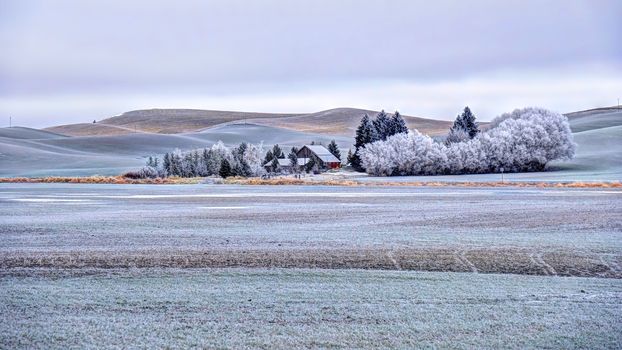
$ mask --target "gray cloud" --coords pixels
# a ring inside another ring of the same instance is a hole
[[[344,1],[87,1],[5,1],[0,2],[0,44],[4,51],[0,58],[0,97],[14,107],[0,110],[17,111],[15,105],[26,98],[39,99],[52,95],[149,94],[168,96],[174,101],[184,94],[203,95],[211,99],[220,96],[287,93],[292,85],[302,94],[307,85],[312,89],[323,86],[368,84],[375,81],[401,80],[414,84],[435,84],[502,72],[514,72],[517,77],[530,70],[546,71],[562,67],[604,67],[606,71],[619,72],[621,62],[622,4],[618,1]],[[589,71],[574,71],[570,68],[566,74],[589,75]],[[243,99],[238,109],[245,109]]]

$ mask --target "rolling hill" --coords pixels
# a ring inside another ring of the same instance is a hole
[[[269,119],[296,116],[296,114],[278,114],[205,110],[183,109],[150,109],[132,111],[116,116],[102,120],[96,123],[86,123],[62,125],[48,128],[44,130],[72,136],[100,136],[126,134],[139,132],[169,134],[195,132],[221,124],[233,122],[241,122],[260,118],[264,120]]]
[[[106,136],[128,134],[137,132],[168,134],[196,132],[219,125],[234,123],[251,123],[261,125],[288,129],[296,131],[353,137],[357,125],[364,114],[373,116],[379,112],[352,108],[338,108],[309,114],[278,114],[182,109],[157,109],[132,111],[94,123],[85,123],[73,124],[50,127],[44,130],[71,136]],[[414,128],[431,135],[443,135],[452,123],[448,121],[444,121],[414,117],[403,116],[409,128]]]
[[[243,141],[253,143],[263,142],[267,148],[277,143],[287,148],[315,141],[325,143],[335,138],[344,154],[352,144],[354,131],[360,117],[365,113],[372,115],[376,112],[349,108],[341,108],[311,114],[299,115],[286,114],[282,115],[271,114],[185,110],[155,110],[130,112],[93,124],[76,124],[39,130],[19,127],[0,128],[0,176],[38,176],[57,175],[72,176],[95,175],[113,175],[143,165],[147,156],[161,154],[177,149],[186,150],[207,147],[220,140],[229,145],[237,144]],[[567,114],[578,145],[577,156],[571,161],[550,166],[560,171],[525,175],[515,174],[516,178],[561,178],[621,180],[622,176],[622,111],[614,108],[601,108]],[[416,128],[434,135],[443,135],[451,122],[411,117],[404,117],[410,128]],[[141,126],[140,132],[134,132],[133,123]],[[169,132],[187,129],[194,131],[177,133]],[[62,131],[68,134],[74,133],[81,136],[65,136]]]
[[[129,169],[139,167],[145,164],[145,158],[150,155],[160,155],[177,149],[186,150],[208,147],[221,140],[230,147],[243,141],[257,144],[263,141],[266,148],[278,143],[286,149],[315,141],[326,144],[334,138],[343,150],[350,147],[352,139],[344,137],[307,133],[261,125],[249,124],[223,124],[200,132],[177,134],[140,133],[106,136],[87,136],[69,137],[63,136],[49,137],[51,132],[25,128],[0,128],[0,176],[52,176],[116,175]]]
[[[316,113],[281,118],[261,119],[254,120],[253,122],[259,124],[291,129],[301,131],[333,135],[350,136],[354,136],[357,127],[363,115],[368,114],[371,118],[379,112],[375,111],[350,108],[338,108]],[[435,136],[445,134],[453,122],[407,116],[402,116],[410,129],[416,129],[424,133]]]

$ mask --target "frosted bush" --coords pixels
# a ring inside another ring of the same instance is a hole
[[[377,176],[458,174],[498,172],[503,168],[507,172],[532,171],[542,171],[547,163],[553,160],[566,160],[574,157],[575,147],[567,118],[559,114],[540,108],[525,108],[501,115],[493,120],[488,131],[480,133],[471,140],[462,135],[449,135],[453,138],[446,145],[439,143],[415,130],[405,134],[398,134],[390,137],[385,141],[373,142],[361,150],[361,160],[368,173]]]

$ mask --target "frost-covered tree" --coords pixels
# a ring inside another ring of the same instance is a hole
[[[263,163],[263,164],[267,164],[272,161],[272,160],[274,157],[272,150],[268,150],[264,158]]]
[[[453,131],[455,134],[459,134],[458,131],[463,131],[467,133],[471,139],[473,138],[480,132],[478,124],[474,115],[468,106],[466,106],[461,114],[457,116],[455,121],[450,130],[450,135]]]
[[[163,158],[163,166],[165,170],[166,170],[168,174],[171,174],[171,168],[170,157],[169,153],[165,153],[164,157]]]
[[[278,144],[275,144],[272,149],[272,153],[275,158],[285,158],[285,156],[282,151],[282,150]]]
[[[362,164],[370,174],[380,176],[403,175],[430,175],[498,172],[502,168],[507,172],[532,171],[542,171],[551,160],[565,160],[574,157],[575,146],[567,119],[563,115],[539,108],[524,108],[501,116],[492,121],[490,129],[477,135],[472,139],[463,136],[464,141],[445,144],[434,142],[429,136],[421,134],[415,130],[408,134],[398,134],[390,137],[385,141],[378,141],[368,145],[361,151]]]
[[[329,152],[341,161],[341,154],[337,144],[335,140],[331,140],[331,142],[329,143],[327,148]]]
[[[290,162],[290,165],[293,170],[297,172],[298,170],[298,159],[297,155],[298,151],[299,151],[297,147],[292,147],[292,148],[289,154],[288,153],[288,158]]]
[[[465,142],[471,139],[469,135],[468,131],[465,130],[461,128],[456,128],[452,127],[449,132],[445,140],[445,144],[448,145],[452,143],[456,143]]]
[[[270,164],[271,166],[272,172],[276,172],[279,168],[279,165],[278,158],[274,157],[276,158],[273,158]]]
[[[250,170],[250,176],[260,176],[264,174],[265,170],[263,166],[261,158],[263,153],[263,142],[257,145],[253,144],[248,144],[243,156],[243,158]]]

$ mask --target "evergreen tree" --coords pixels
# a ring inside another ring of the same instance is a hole
[[[458,134],[458,131],[461,130],[467,133],[471,139],[473,138],[480,132],[478,124],[475,120],[476,118],[473,114],[468,106],[466,106],[461,114],[457,116],[455,121],[450,130],[450,133]]]
[[[405,121],[404,120],[401,115],[397,110],[391,118],[390,126],[390,134],[387,136],[390,136],[401,133],[408,133],[408,128]]]
[[[179,168],[180,168],[180,176],[185,177],[194,177],[196,174],[196,170],[194,166],[193,157],[192,153],[186,153],[184,156]]]
[[[171,168],[170,156],[169,153],[165,153],[164,157],[163,158],[163,167],[164,169],[168,174],[172,175]]]
[[[210,156],[209,152],[207,148],[204,148],[202,153],[200,162],[201,166],[201,176],[207,176],[211,175],[210,170],[210,162],[209,160]]]
[[[242,159],[244,155],[244,154],[248,148],[248,147],[247,143],[243,142],[233,151],[239,156],[239,159]]]
[[[153,157],[151,156],[149,156],[147,161],[146,165],[150,167],[153,167],[154,165]]]
[[[271,165],[273,172],[277,172],[277,171],[279,167],[278,157],[277,159],[276,157],[272,159],[271,164]]]
[[[387,114],[383,109],[376,117],[373,122],[373,125],[376,132],[377,140],[386,140],[387,137],[390,136],[392,127],[391,126],[391,120]]]
[[[245,154],[248,149],[248,144],[243,142],[232,150],[232,154],[235,161],[232,167],[232,171],[233,175],[247,177],[252,173],[250,166],[244,157]]]
[[[290,165],[294,171],[298,171],[298,159],[297,155],[298,149],[297,147],[292,147],[291,151],[288,155],[288,159],[290,160]]]
[[[347,163],[350,164],[352,163],[353,154],[351,149],[348,150],[347,159]]]
[[[232,175],[231,168],[229,161],[225,159],[224,158],[221,162],[220,171],[219,169],[219,174],[222,178],[226,178]]]
[[[273,146],[272,153],[275,158],[285,158],[285,156],[282,151],[279,145],[277,144],[276,144]]]
[[[158,157],[154,157],[153,163],[153,167],[158,168],[159,164],[159,159]]]
[[[200,155],[198,150],[195,150],[192,158],[193,164],[195,171],[195,177],[197,174],[198,176],[197,171],[199,167]]]
[[[274,157],[272,150],[268,150],[264,159],[263,163],[264,165],[269,163],[270,162],[271,162]]]
[[[327,148],[331,154],[332,154],[338,159],[341,161],[341,155],[338,146],[335,141],[336,140],[331,140]]]
[[[373,142],[375,137],[375,131],[372,123],[368,115],[366,113],[362,119],[356,131],[355,142],[355,147],[358,149],[362,147],[366,144]]]
[[[316,163],[314,157],[310,157],[309,160],[305,166],[305,171],[308,172],[312,171],[314,168]]]
[[[362,118],[360,123],[356,130],[355,141],[355,151],[349,160],[353,168],[357,171],[362,171],[366,170],[361,166],[361,161],[359,156],[359,152],[365,145],[374,141],[377,139],[375,129],[368,115],[366,113]]]
[[[171,154],[170,163],[170,170],[169,174],[173,176],[175,176],[179,175],[178,170],[178,169],[174,154]]]

